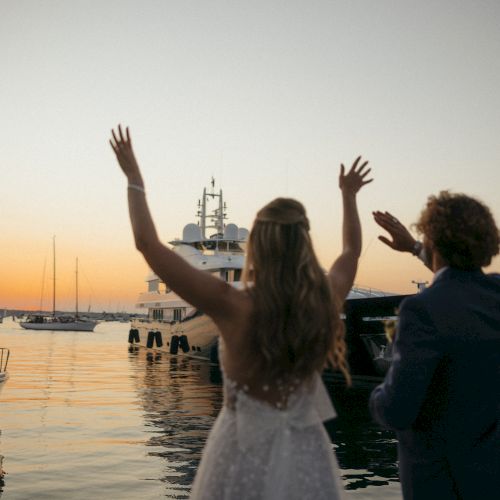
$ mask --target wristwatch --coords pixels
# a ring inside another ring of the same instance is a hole
[[[418,241],[416,241],[412,249],[411,253],[415,256],[419,256],[422,250],[423,246],[422,242]]]

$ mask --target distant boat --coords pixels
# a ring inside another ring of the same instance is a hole
[[[75,289],[76,293],[75,312],[75,316],[56,316],[56,270],[55,247],[55,236],[53,239],[53,312],[51,316],[46,316],[39,314],[29,316],[26,321],[20,323],[22,328],[32,330],[44,330],[67,331],[83,331],[90,332],[94,330],[97,322],[78,317],[78,257],[76,260],[76,285]]]
[[[19,324],[25,329],[34,330],[68,331],[81,331],[92,332],[96,326],[97,322],[81,318],[66,316],[58,316],[54,317],[50,316],[34,315],[28,317],[26,321]]]

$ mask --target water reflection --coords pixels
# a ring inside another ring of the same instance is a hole
[[[4,323],[0,328],[0,333],[12,354],[9,364],[10,377],[1,393],[1,430],[0,454],[5,455],[4,466],[9,473],[0,484],[0,496],[15,499],[85,500],[89,498],[108,498],[156,500],[162,498],[187,498],[207,435],[222,405],[222,383],[218,368],[205,362],[162,354],[149,354],[143,349],[126,352],[126,328],[120,324],[101,324],[93,334],[28,332]],[[401,498],[397,477],[395,444],[391,434],[379,430],[371,421],[366,407],[370,388],[345,391],[341,385],[328,382],[339,416],[329,427],[347,488],[347,498]]]
[[[150,429],[143,427],[143,410],[137,399],[137,388],[133,383],[121,325],[100,325],[93,335],[68,332],[26,332],[9,325],[2,324],[0,330],[4,342],[11,350],[12,355],[9,364],[10,377],[1,393],[1,415],[2,439],[0,453],[5,456],[4,465],[9,473],[2,488],[5,496],[14,499],[31,498],[57,500],[70,498],[74,500],[93,498],[165,498],[165,485],[158,480],[165,464],[164,459],[146,456],[144,443],[152,435]],[[144,374],[144,366],[140,366],[139,373]]]
[[[327,424],[327,429],[336,447],[336,452],[340,467],[343,471],[344,485],[347,490],[352,490],[376,486],[383,486],[392,483],[399,483],[397,460],[397,443],[393,433],[382,429],[372,421],[368,408],[368,399],[373,386],[359,386],[347,389],[343,384],[330,385],[329,390],[339,417],[332,422]]]
[[[222,404],[221,379],[218,368],[203,361],[192,360],[184,357],[174,357],[164,353],[146,353],[144,349],[129,349],[129,357],[132,362],[144,366],[142,371],[135,369],[137,389],[144,410],[145,426],[151,428],[152,435],[146,443],[149,456],[161,457],[165,459],[165,468],[160,479],[168,485],[168,492],[187,495],[198,465],[205,440]]]

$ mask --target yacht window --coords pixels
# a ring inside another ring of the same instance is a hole
[[[182,309],[180,308],[175,308],[173,312],[173,320],[176,321],[181,321],[182,317]]]
[[[163,320],[164,315],[163,317],[164,310],[162,309],[153,309],[152,312],[153,320]]]

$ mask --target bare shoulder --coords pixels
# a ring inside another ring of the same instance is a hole
[[[253,300],[250,293],[247,289],[239,290],[231,287],[231,290],[229,290],[227,299],[230,305],[228,314],[222,315],[217,318],[214,318],[226,345],[230,350],[235,346],[240,344],[243,337],[248,330],[249,325],[253,312]]]
[[[251,295],[248,290],[237,290],[238,294],[234,296],[234,303],[233,314],[225,321],[218,325],[222,339],[222,346],[221,355],[225,373],[233,380],[243,380],[247,372],[248,364],[248,350],[252,332],[252,320],[254,312],[254,303]]]

